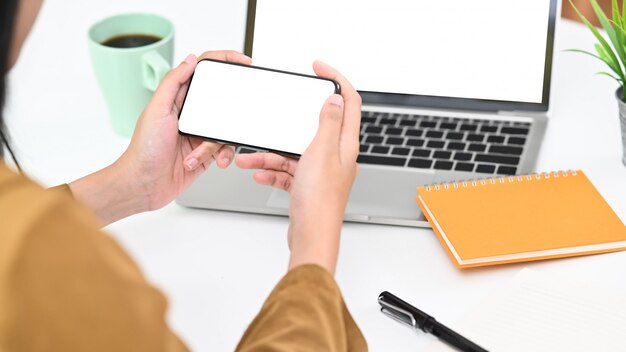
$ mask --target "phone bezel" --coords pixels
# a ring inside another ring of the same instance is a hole
[[[263,70],[282,74],[286,74],[321,80],[324,80],[333,83],[334,87],[334,94],[341,94],[341,88],[337,81],[330,79],[306,74],[287,71],[264,67],[243,64],[214,59],[204,58],[198,61],[197,65],[200,65],[204,61],[216,62],[217,63],[244,67],[245,68]],[[251,148],[274,153],[298,159],[302,155],[295,153],[272,149],[239,142],[230,141],[212,137],[192,134],[184,132],[179,129],[179,134],[185,136],[198,138],[222,144]],[[179,111],[178,116],[178,120],[180,120],[188,93],[192,86],[193,79],[195,72],[190,78],[187,90]]]

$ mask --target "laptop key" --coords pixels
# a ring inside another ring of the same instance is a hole
[[[365,141],[366,142],[372,144],[380,144],[383,142],[384,138],[385,137],[379,136],[368,136]]]
[[[448,150],[464,150],[466,146],[466,143],[456,142],[450,142],[447,147]]]
[[[432,164],[432,160],[426,159],[416,158],[412,158],[411,160],[410,158],[408,165],[409,167],[422,168],[430,168]]]
[[[446,170],[451,170],[453,165],[453,162],[449,161],[443,161],[439,160],[435,162],[434,167],[435,169]]]
[[[461,131],[472,131],[472,132],[477,130],[477,126],[476,125],[462,124],[460,128]]]
[[[446,136],[446,139],[453,140],[462,140],[464,135],[463,133],[448,132]]]
[[[506,134],[525,135],[526,135],[529,133],[529,129],[525,128],[509,127],[502,127],[501,129],[501,133]]]
[[[415,146],[420,147],[424,145],[425,141],[422,139],[416,139],[408,138],[406,144],[408,146]]]
[[[435,128],[437,124],[437,122],[431,121],[423,121],[420,123],[420,127],[427,128]]]
[[[359,152],[361,153],[365,153],[369,151],[370,145],[366,144],[361,144],[359,148]]]
[[[420,157],[430,157],[431,151],[432,150],[426,149],[414,149],[413,152],[413,156]]]
[[[443,132],[437,131],[433,131],[431,130],[426,132],[426,137],[433,138],[439,138],[443,137]]]
[[[366,133],[378,134],[382,133],[383,128],[378,126],[368,126],[365,130]]]
[[[381,154],[386,154],[389,152],[390,148],[385,146],[374,146],[371,151],[372,153]]]
[[[490,136],[487,138],[487,142],[494,143],[500,143],[500,144],[504,143],[505,137],[501,136]]]
[[[391,135],[401,135],[403,130],[400,128],[387,128],[386,134]]]
[[[496,145],[491,145],[489,149],[489,153],[507,154],[512,155],[518,155],[518,156],[522,154],[523,148],[519,147],[504,146]]]
[[[433,154],[433,158],[438,159],[444,159],[448,160],[450,159],[452,154],[451,152],[443,151],[435,151]]]
[[[431,148],[443,148],[445,144],[445,142],[441,141],[436,141],[430,140],[432,141],[428,141],[427,146]]]
[[[508,140],[508,144],[523,145],[526,143],[526,138],[518,137],[514,137],[510,136]]]
[[[385,144],[390,145],[402,145],[404,142],[404,138],[388,137],[385,143]]]
[[[492,174],[494,173],[496,169],[495,165],[483,164],[479,164],[476,168],[476,170],[475,171],[479,173],[485,173]]]
[[[411,127],[415,127],[417,121],[404,119],[399,122],[400,127],[401,126]]]
[[[410,148],[394,147],[393,151],[392,149],[392,154],[395,155],[400,155],[404,156],[409,155],[410,151]]]
[[[239,154],[247,154],[256,153],[257,151],[257,150],[241,147],[238,151]]]
[[[505,156],[499,155],[481,154],[477,154],[474,160],[478,162],[485,162],[499,164],[515,165],[519,164],[520,159],[519,157]]]
[[[514,167],[500,166],[498,169],[498,174],[509,175],[515,175],[516,173],[516,167]]]
[[[382,118],[379,123],[379,124],[390,125],[395,125],[397,121],[396,119],[390,118]]]
[[[484,152],[486,149],[486,145],[482,144],[477,144],[473,143],[468,146],[468,151],[480,152]]]
[[[417,129],[407,129],[407,131],[405,133],[406,137],[407,136],[421,137],[423,133],[423,130]]]
[[[498,126],[486,125],[482,125],[480,129],[481,132],[485,132],[496,133],[498,128]]]
[[[472,154],[468,153],[461,153],[457,152],[456,154],[455,152],[454,160],[465,161],[470,161],[472,157]]]
[[[357,159],[357,163],[368,164],[382,165],[395,166],[404,166],[406,162],[406,158],[398,157],[383,156],[363,155],[359,155]]]
[[[476,134],[469,134],[466,138],[467,141],[476,142],[483,142],[484,138],[485,138],[484,135]]]
[[[440,125],[440,129],[454,130],[456,129],[458,125],[455,123],[446,123],[442,122]]]
[[[376,121],[376,117],[362,117],[361,119],[361,123],[375,123]]]
[[[460,171],[473,171],[474,165],[475,164],[469,163],[464,163],[460,162],[456,164],[455,170]]]

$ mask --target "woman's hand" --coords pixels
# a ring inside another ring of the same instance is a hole
[[[177,67],[173,69],[165,76],[139,119],[129,146],[122,156],[111,166],[76,181],[70,184],[74,196],[88,205],[98,216],[105,225],[138,212],[159,209],[170,202],[181,193],[202,173],[215,161],[218,167],[227,168],[235,155],[232,147],[179,135],[178,128],[178,115],[189,85],[189,81],[197,64],[196,56],[190,55]],[[205,52],[200,58],[210,58],[245,64],[251,64],[251,59],[245,55],[232,51]]]
[[[335,80],[341,85],[341,95],[334,95],[328,98],[320,112],[318,132],[315,137],[299,161],[269,153],[243,154],[237,156],[236,162],[237,166],[246,169],[263,169],[254,175],[255,181],[261,184],[276,187],[289,192],[291,197],[290,208],[289,245],[291,250],[290,269],[302,264],[315,263],[334,273],[338,253],[339,239],[345,208],[353,182],[357,173],[356,159],[358,155],[361,108],[361,97],[352,86],[339,72],[327,65],[316,61],[313,66],[315,72],[318,76]]]

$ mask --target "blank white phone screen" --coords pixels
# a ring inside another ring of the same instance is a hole
[[[219,62],[203,60],[197,66],[179,117],[179,130],[184,133],[230,143],[301,155],[312,141],[318,129],[320,112],[326,99],[335,92],[335,85],[332,81]]]

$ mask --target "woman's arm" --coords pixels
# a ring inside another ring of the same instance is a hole
[[[104,226],[125,217],[141,212],[158,209],[169,203],[182,192],[215,161],[218,167],[223,168],[228,167],[234,157],[234,151],[232,147],[204,141],[199,139],[180,136],[178,132],[178,115],[192,75],[197,63],[195,56],[191,55],[177,67],[171,70],[164,78],[139,119],[129,146],[122,156],[113,164],[101,170],[70,183],[73,196],[88,206],[97,216]],[[250,65],[251,59],[245,55],[232,51],[205,52],[200,58],[210,58]]]
[[[341,85],[341,95],[335,94],[327,99],[320,114],[318,133],[299,161],[269,153],[243,154],[237,156],[236,165],[246,169],[263,169],[254,175],[254,179],[261,184],[280,188],[290,193],[290,222],[288,240],[291,253],[289,269],[304,264],[318,264],[334,274],[337,259],[341,226],[346,205],[351,188],[357,173],[357,163],[361,109],[361,97],[352,86],[339,72],[327,65],[316,61],[313,67],[318,76],[335,80]]]
[[[288,191],[291,195],[290,222],[288,240],[291,253],[288,272],[266,300],[261,310],[242,338],[237,349],[241,351],[367,351],[365,340],[346,307],[338,287],[333,278],[337,260],[341,227],[345,208],[352,185],[357,173],[356,159],[358,154],[361,105],[361,98],[348,81],[335,70],[317,61],[313,68],[319,76],[336,80],[341,85],[341,95],[334,95],[328,98],[321,111],[318,133],[299,161],[267,153],[239,155],[236,160],[237,165],[242,168],[263,169],[253,176],[258,183],[269,185]]]
[[[14,174],[0,164],[0,247],[0,351],[187,351],[186,347],[168,326],[165,317],[167,306],[166,298],[145,280],[139,269],[112,237],[100,232],[93,216],[64,192],[47,192],[20,175]]]

